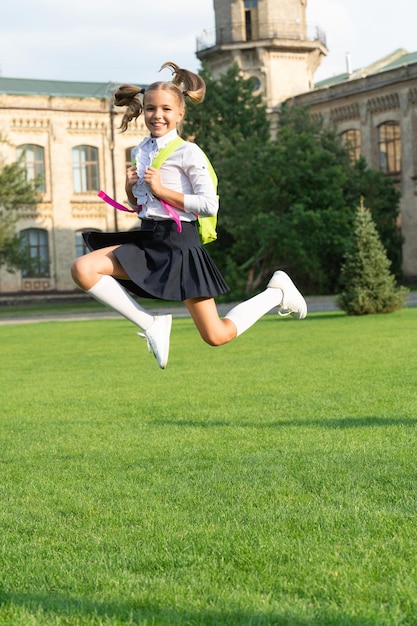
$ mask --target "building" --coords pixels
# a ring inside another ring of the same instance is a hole
[[[348,145],[354,159],[361,154],[372,169],[380,170],[393,179],[401,194],[400,207],[400,225],[404,241],[402,253],[404,275],[410,283],[417,277],[417,53],[410,54],[403,50],[398,50],[368,67],[319,82],[313,91],[293,97],[290,101],[295,105],[307,105],[313,115],[320,115],[326,124],[335,126],[342,139]]]
[[[401,193],[400,212],[400,225],[404,239],[403,252],[403,275],[411,281],[417,276],[417,53],[410,54],[404,50],[398,50],[367,67],[352,72],[348,58],[347,73],[314,84],[314,73],[327,52],[325,35],[317,28],[311,28],[306,21],[306,0],[214,0],[215,29],[213,33],[205,33],[197,39],[197,57],[205,63],[214,77],[224,72],[231,63],[236,63],[245,78],[252,78],[255,92],[263,95],[271,120],[272,131],[282,103],[288,102],[294,105],[308,105],[313,115],[321,116],[326,124],[334,126],[355,157],[363,155],[369,166],[392,177]]]
[[[0,271],[0,293],[41,293],[74,291],[75,287],[70,275],[70,267],[74,258],[84,252],[81,231],[94,229],[103,231],[128,230],[137,226],[137,216],[112,209],[96,195],[101,188],[121,203],[127,204],[124,188],[126,166],[130,163],[131,148],[148,133],[141,117],[136,126],[121,134],[118,128],[122,115],[111,108],[111,95],[115,86],[111,84],[0,78],[0,157],[3,162],[13,162],[23,155],[23,163],[30,178],[39,176],[42,182],[39,187],[40,201],[36,206],[22,209],[18,226],[29,245],[31,262],[22,272],[8,273],[3,267]]]
[[[231,64],[236,63],[246,78],[252,79],[255,93],[262,93],[270,113],[282,102],[290,97],[314,89],[314,74],[327,52],[325,35],[319,28],[308,25],[306,19],[306,0],[214,0],[215,22],[215,32],[204,32],[197,40],[197,57],[206,63],[214,79],[227,70]]]

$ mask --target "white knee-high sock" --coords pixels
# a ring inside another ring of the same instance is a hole
[[[233,322],[237,330],[237,336],[242,334],[264,315],[269,312],[272,308],[277,307],[282,301],[283,297],[283,293],[281,289],[273,288],[268,288],[259,294],[237,305],[228,312],[225,317]]]
[[[141,307],[113,277],[107,275],[103,275],[95,285],[86,291],[97,300],[113,309],[142,329],[146,331],[150,327],[154,321],[154,316]]]

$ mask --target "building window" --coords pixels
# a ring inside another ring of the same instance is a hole
[[[95,229],[92,228],[88,229],[84,229],[76,232],[75,235],[75,240],[76,256],[77,258],[82,256],[86,254],[91,251],[87,248],[87,247],[83,238],[82,234],[87,230],[90,232],[92,231],[97,232],[102,232],[98,229]]]
[[[77,146],[72,149],[73,179],[73,188],[75,193],[99,191],[99,176],[98,153],[98,149],[92,146],[80,145],[82,146]]]
[[[25,278],[45,278],[50,277],[49,258],[48,232],[43,229],[32,228],[24,230],[20,232],[22,248],[24,255],[24,260],[22,270],[22,276]]]
[[[379,161],[379,166],[382,171],[387,174],[399,174],[401,171],[401,143],[400,126],[398,122],[391,121],[381,124],[378,128],[378,139]]]
[[[360,130],[356,129],[350,129],[340,134],[340,137],[343,145],[346,149],[352,161],[355,161],[359,159],[361,155],[361,135]]]
[[[24,144],[17,147],[17,156],[26,172],[26,178],[28,181],[32,181],[36,180],[36,190],[42,193],[46,192],[45,179],[45,171],[44,148],[41,146],[33,144]]]
[[[252,41],[258,39],[258,0],[244,0],[245,29],[245,37],[246,41]]]

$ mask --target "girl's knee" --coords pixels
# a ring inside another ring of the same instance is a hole
[[[84,258],[85,257],[80,257],[76,259],[75,259],[72,264],[70,269],[72,277],[77,277],[85,272],[86,267],[85,269],[86,264]]]
[[[73,279],[74,281],[79,275],[79,259],[76,259],[72,264],[70,268],[70,272]]]
[[[227,342],[223,338],[208,336],[202,336],[203,340],[209,345],[213,347],[217,347],[223,345]]]
[[[91,273],[91,269],[90,265],[85,256],[83,256],[76,259],[72,264],[70,270],[72,278],[76,284],[84,288],[84,281],[89,277]]]
[[[236,331],[235,327],[230,325],[223,324],[217,329],[211,329],[204,332],[200,332],[202,339],[209,345],[213,347],[221,346],[233,340],[236,336]]]
[[[203,298],[185,301],[200,335],[204,342],[211,346],[215,347],[223,345],[229,342],[235,338],[237,334],[237,330],[235,325],[230,319],[226,318],[220,319],[218,315],[217,308],[213,298]]]

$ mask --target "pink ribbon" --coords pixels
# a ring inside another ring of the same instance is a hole
[[[160,202],[172,219],[176,222],[177,226],[177,232],[182,232],[182,226],[180,218],[178,214],[172,206],[161,199],[159,199]]]
[[[138,210],[128,208],[123,205],[120,204],[106,194],[104,191],[100,190],[98,194],[98,196],[102,199],[107,203],[118,210],[124,211],[127,212],[136,213],[137,211]]]
[[[98,196],[111,206],[119,210],[127,212],[135,213],[142,208],[139,205],[137,210],[128,208],[120,204],[116,201],[107,195],[104,191],[100,190]],[[182,232],[182,226],[180,218],[178,214],[172,206],[163,200],[159,199],[161,204],[164,208],[170,217],[174,220],[177,225],[177,232]]]

